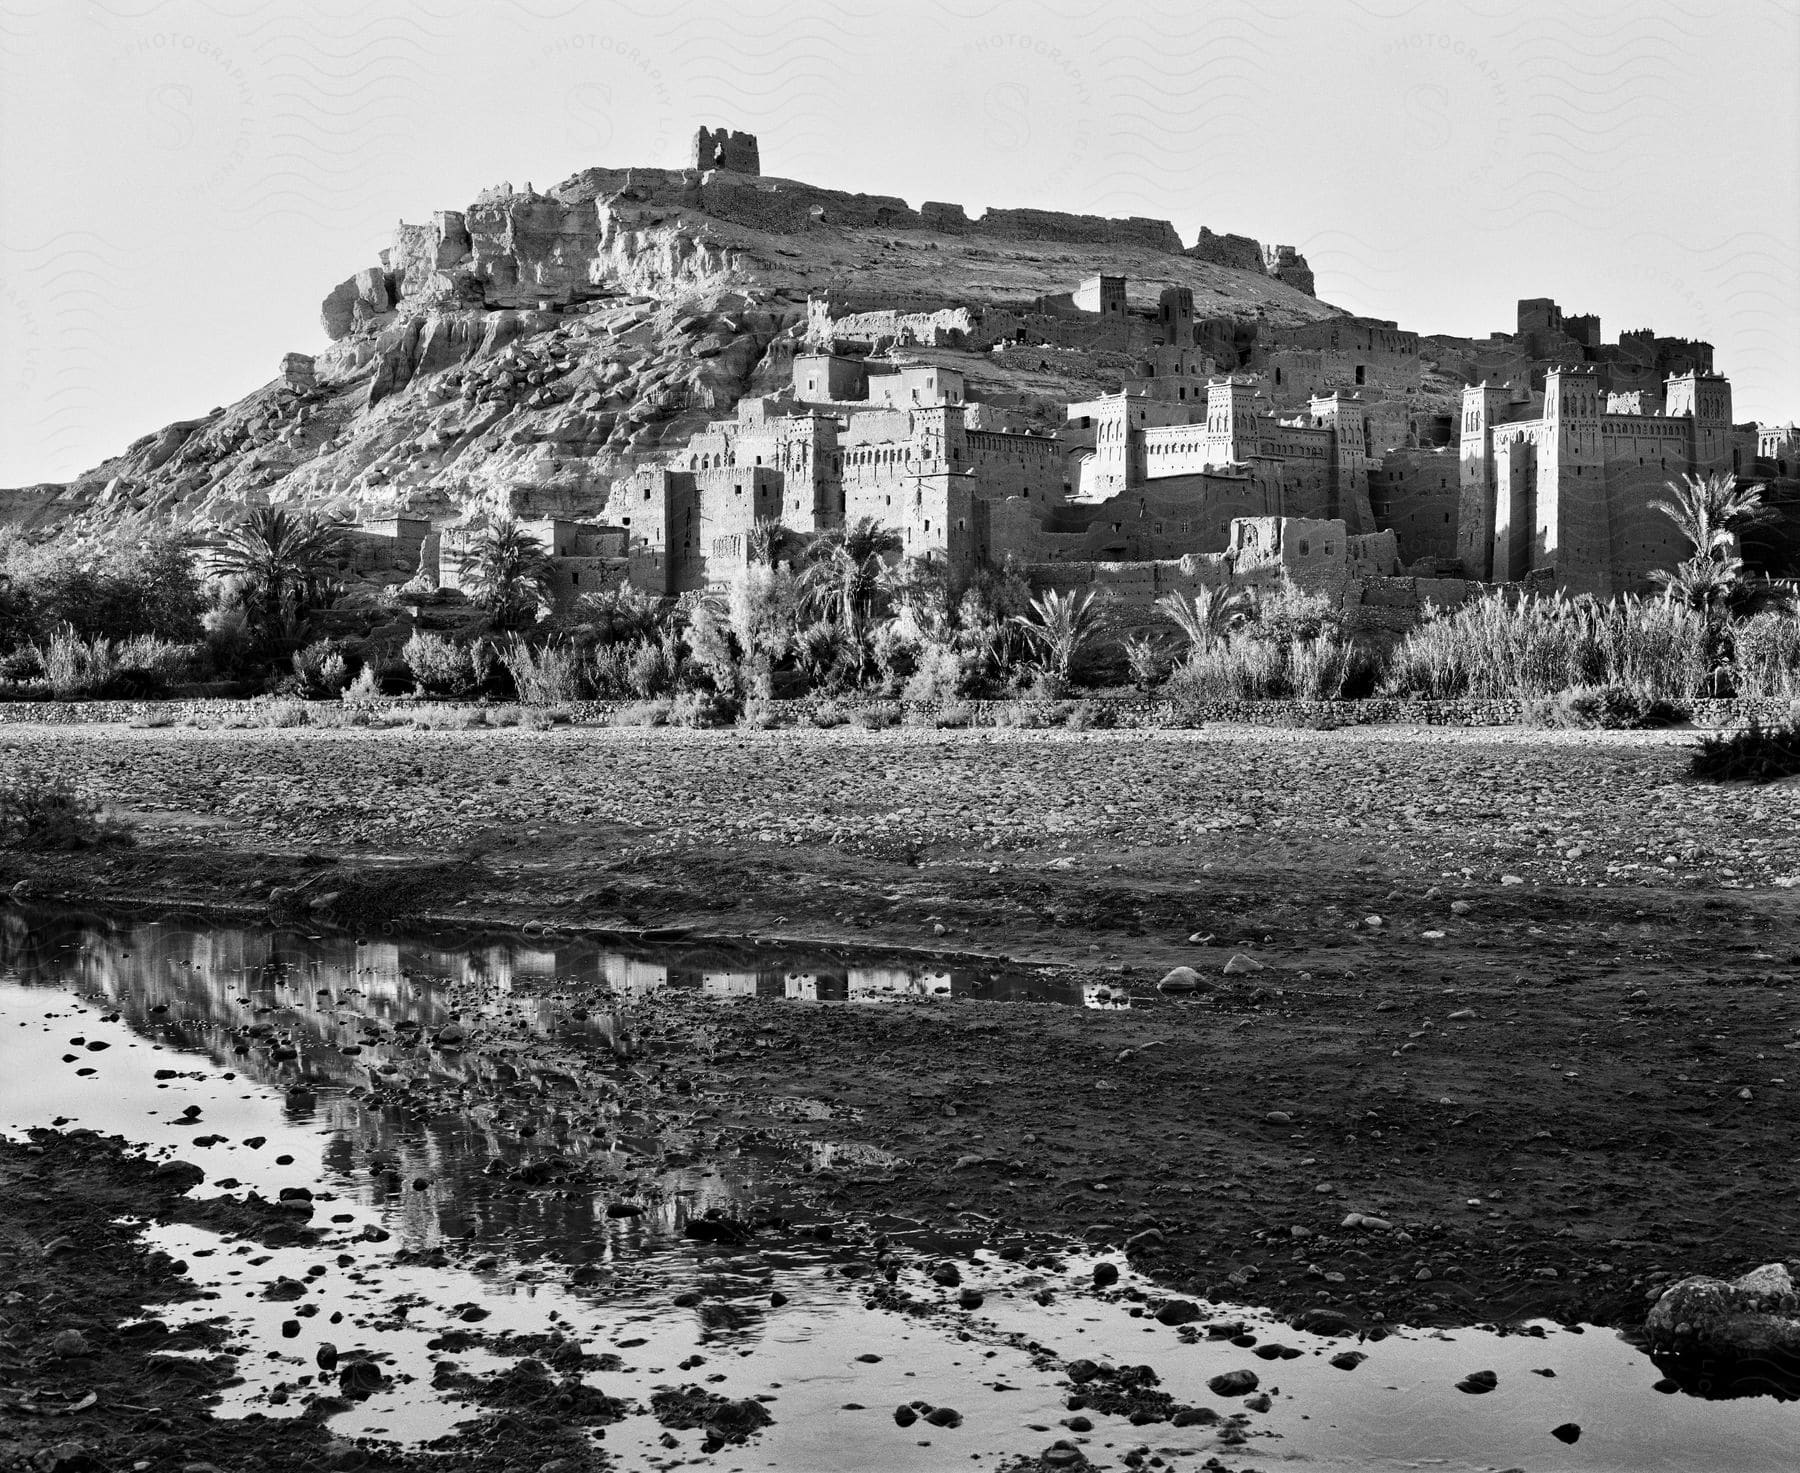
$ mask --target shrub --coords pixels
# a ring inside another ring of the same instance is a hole
[[[85,639],[128,640],[145,634],[176,642],[196,639],[201,632],[200,617],[206,602],[191,551],[178,536],[121,534],[112,540],[84,549],[47,544],[33,546],[13,538],[0,548],[0,580],[11,585],[6,610],[16,638],[48,633],[65,624]]]
[[[906,701],[921,704],[950,701],[969,694],[976,676],[977,661],[973,655],[942,644],[933,643],[922,646],[917,653],[913,672],[903,686],[903,697]]]
[[[1085,701],[1070,704],[1062,724],[1069,730],[1110,729],[1117,727],[1117,713],[1111,705],[1095,701]]]
[[[304,703],[298,700],[284,699],[258,704],[253,717],[253,724],[264,727],[277,728],[293,728],[309,725],[309,711]]]
[[[0,782],[0,847],[34,851],[66,852],[111,843],[130,843],[130,835],[122,826],[106,817],[101,803],[83,796],[66,777],[53,776],[26,768]]]
[[[750,728],[767,730],[779,728],[783,723],[781,712],[773,700],[754,698],[746,702],[739,723]]]
[[[625,584],[617,589],[583,595],[576,603],[574,611],[577,622],[590,626],[600,646],[632,644],[642,641],[655,641],[668,617],[667,604],[655,596]]]
[[[1073,680],[1082,661],[1105,627],[1104,613],[1091,591],[1077,595],[1073,590],[1060,594],[1052,590],[1032,600],[1030,615],[1017,615],[1015,621],[1034,651],[1036,672],[1065,683]]]
[[[965,728],[975,724],[977,715],[976,708],[970,703],[959,701],[951,701],[940,705],[936,710],[933,717],[935,725],[941,729]]]
[[[1128,638],[1123,642],[1123,652],[1132,683],[1140,690],[1147,693],[1165,680],[1172,666],[1172,660],[1164,644],[1160,641],[1139,635]]]
[[[530,705],[561,705],[585,699],[590,689],[587,662],[570,646],[563,643],[547,643],[535,650],[521,637],[515,635],[499,656],[511,675],[521,701]]]
[[[1165,694],[1179,706],[1205,701],[1263,699],[1283,682],[1282,646],[1269,642],[1242,637],[1195,647],[1184,662],[1175,668],[1165,685]]]
[[[319,640],[293,653],[291,664],[302,695],[314,699],[340,696],[352,679],[349,663],[341,647],[328,640]]]
[[[355,679],[343,692],[342,699],[348,702],[372,702],[383,698],[383,692],[373,664],[364,666]]]
[[[1792,698],[1800,695],[1800,620],[1792,612],[1759,612],[1734,629],[1736,679],[1738,694],[1750,696]]]
[[[434,633],[415,630],[401,649],[401,658],[419,690],[426,693],[442,695],[461,695],[475,690],[479,684],[471,648]]]
[[[659,727],[669,724],[672,712],[673,704],[669,699],[636,702],[623,708],[613,715],[611,724],[622,727]]]
[[[1704,616],[1672,600],[1627,597],[1605,604],[1562,596],[1515,598],[1494,592],[1446,614],[1438,613],[1411,631],[1390,655],[1383,687],[1389,694],[1435,698],[1528,698],[1549,696],[1574,687],[1619,685],[1674,702],[1705,695],[1710,671],[1710,633]]]
[[[112,681],[119,669],[117,650],[112,641],[104,638],[84,639],[66,624],[38,649],[38,658],[47,684],[57,699],[90,699],[99,696]]]
[[[482,707],[459,705],[422,708],[407,712],[407,718],[416,730],[467,730],[484,728],[489,725],[489,715]]]
[[[745,653],[762,653],[781,660],[791,651],[799,627],[800,594],[794,574],[788,568],[751,564],[734,579],[728,592],[728,615],[731,629]]]
[[[834,700],[828,700],[818,704],[810,713],[808,718],[814,727],[822,729],[830,729],[846,725],[850,719],[844,707]]]
[[[851,710],[849,718],[852,724],[867,730],[882,730],[897,726],[901,718],[901,708],[894,702],[879,701],[855,707]]]
[[[1786,726],[1764,727],[1753,719],[1747,728],[1731,732],[1704,736],[1691,758],[1690,771],[1694,777],[1712,781],[1744,781],[1765,783],[1800,774],[1800,725],[1791,722]]]
[[[1668,703],[1621,686],[1574,687],[1553,697],[1526,701],[1524,708],[1525,724],[1550,728],[1583,729],[1642,729],[1668,726],[1682,719],[1682,713]]]
[[[669,724],[692,728],[711,728],[732,725],[736,720],[742,704],[734,698],[715,691],[686,691],[676,697],[669,715]]]
[[[1055,718],[1053,714],[1056,708],[1044,701],[1021,698],[994,707],[993,718],[995,726],[1027,730],[1037,730],[1044,729],[1054,724]]]
[[[1305,590],[1287,582],[1255,590],[1248,604],[1248,621],[1254,633],[1260,638],[1283,641],[1299,640],[1311,641],[1338,630],[1340,622],[1340,606],[1336,600],[1321,592]]]
[[[677,643],[671,635],[658,640],[644,639],[632,645],[626,675],[629,690],[642,698],[650,698],[671,693],[675,688],[681,672]]]

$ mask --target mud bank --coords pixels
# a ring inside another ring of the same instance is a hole
[[[800,1102],[820,1109],[826,1137],[903,1156],[895,1173],[826,1181],[837,1211],[980,1215],[1123,1247],[1171,1289],[1275,1307],[1444,1324],[1536,1314],[1630,1325],[1659,1281],[1687,1271],[1731,1272],[1791,1253],[1800,1218],[1786,1173],[1800,1034],[1794,1008],[1800,892],[1800,788],[1711,788],[1684,780],[1685,740],[1666,734],[1404,732],[988,733],[191,733],[100,730],[0,734],[10,756],[74,775],[137,824],[133,848],[0,858],[0,883],[53,897],[368,933],[413,924],[526,926],[534,937],[788,938],[1001,973],[1036,969],[1072,998],[1103,986],[1133,999],[1127,1010],[1011,1005],[972,996],[872,1012],[749,997],[724,1010],[676,989],[645,1001],[637,1027],[671,1081],[718,1104],[722,1128]],[[1205,990],[1168,999],[1153,984],[1173,965],[1195,967]],[[1353,1213],[1394,1224],[1389,1232],[1342,1226]]]

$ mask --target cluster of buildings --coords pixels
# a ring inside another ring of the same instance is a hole
[[[898,533],[905,556],[961,568],[1009,559],[1047,586],[1069,581],[1075,566],[1100,568],[1122,590],[1144,583],[1145,565],[1166,564],[1229,570],[1244,559],[1246,539],[1306,546],[1367,574],[1496,583],[1535,579],[1604,596],[1637,589],[1688,553],[1672,523],[1651,507],[1671,479],[1723,470],[1746,476],[1800,459],[1794,432],[1732,425],[1730,382],[1712,371],[1707,346],[1644,337],[1651,360],[1672,370],[1648,385],[1638,357],[1607,352],[1593,318],[1563,318],[1551,302],[1521,302],[1521,352],[1578,345],[1597,355],[1465,389],[1459,423],[1434,422],[1412,404],[1421,382],[1419,337],[1372,319],[1333,319],[1268,337],[1195,319],[1191,291],[1175,285],[1134,306],[1123,277],[1100,275],[1036,304],[1035,320],[1096,328],[1132,361],[1118,392],[1066,405],[1066,422],[1053,434],[1018,429],[1010,411],[972,399],[957,360],[995,327],[963,309],[932,313],[813,314],[807,343],[780,393],[746,398],[662,460],[614,483],[599,519],[531,525],[552,555],[558,604],[621,583],[666,596],[728,583],[752,558],[760,523],[804,535],[869,519]],[[417,550],[414,562],[454,588],[466,530],[400,522],[365,528],[370,559]]]
[[[625,578],[666,595],[727,581],[748,557],[755,523],[772,520],[801,533],[869,518],[900,533],[906,555],[960,566],[1009,559],[1032,568],[1067,562],[1139,563],[1227,553],[1239,519],[1290,518],[1341,524],[1345,541],[1391,531],[1395,567],[1502,583],[1536,573],[1572,591],[1606,595],[1646,587],[1649,573],[1687,555],[1674,526],[1650,505],[1681,474],[1756,473],[1759,452],[1792,445],[1732,423],[1729,381],[1696,362],[1648,387],[1610,388],[1606,363],[1558,365],[1510,384],[1481,383],[1464,391],[1461,423],[1425,446],[1414,422],[1396,432],[1394,401],[1418,372],[1417,336],[1361,319],[1321,323],[1275,345],[1250,345],[1238,370],[1219,372],[1184,288],[1167,287],[1154,310],[1134,321],[1121,278],[1095,277],[1069,296],[1069,309],[1119,321],[1141,356],[1119,392],[1067,406],[1067,423],[1054,436],[1011,430],[1003,412],[970,400],[960,371],[899,348],[879,358],[825,350],[797,354],[786,393],[740,402],[735,418],[712,423],[673,458],[616,484],[603,520],[626,537]]]

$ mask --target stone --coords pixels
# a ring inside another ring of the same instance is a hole
[[[1222,1397],[1241,1396],[1255,1391],[1260,1383],[1256,1372],[1246,1369],[1237,1369],[1212,1377],[1207,1383],[1210,1390],[1216,1395]]]
[[[918,1413],[910,1404],[900,1404],[893,1413],[895,1423],[902,1428],[912,1426],[918,1419]]]
[[[925,1421],[931,1425],[942,1428],[952,1429],[960,1426],[963,1420],[961,1414],[953,1408],[945,1407],[936,1407],[925,1414]]]
[[[1265,969],[1263,964],[1242,953],[1235,953],[1222,968],[1226,975],[1241,975],[1260,971]]]
[[[1346,1228],[1359,1228],[1372,1231],[1383,1231],[1392,1229],[1392,1224],[1389,1220],[1366,1214],[1351,1212],[1346,1215],[1339,1226]]]
[[[1201,1310],[1193,1301],[1182,1299],[1172,1299],[1165,1302],[1156,1312],[1154,1317],[1158,1323],[1170,1326],[1178,1326],[1188,1324],[1200,1318]]]
[[[1732,1281],[1697,1275],[1670,1284],[1651,1308],[1644,1324],[1652,1349],[1695,1353],[1732,1358],[1800,1356],[1800,1260],[1766,1264]]]
[[[1338,1369],[1349,1371],[1354,1370],[1368,1358],[1364,1353],[1352,1350],[1342,1352],[1331,1357],[1327,1363]]]
[[[1498,1382],[1497,1374],[1490,1370],[1482,1370],[1471,1374],[1456,1383],[1456,1389],[1472,1395],[1485,1394],[1496,1389]]]
[[[57,1333],[50,1342],[51,1353],[59,1358],[68,1358],[84,1356],[90,1353],[90,1346],[81,1332],[73,1329],[66,1329]]]
[[[1191,993],[1203,990],[1206,985],[1198,973],[1192,968],[1184,965],[1173,968],[1162,977],[1157,985],[1159,991],[1169,994]]]
[[[1473,906],[1469,901],[1460,899],[1452,902],[1450,908],[1453,913],[1459,916],[1466,916],[1472,912]]]
[[[1581,1433],[1580,1425],[1571,1422],[1560,1425],[1552,1429],[1551,1435],[1565,1444],[1572,1445],[1579,1440]]]

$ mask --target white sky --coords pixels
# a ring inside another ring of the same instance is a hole
[[[496,1],[0,0],[0,486],[71,477],[159,425],[229,401],[273,377],[283,351],[322,349],[319,298],[386,245],[394,222],[462,205],[499,180],[546,187],[588,164],[680,166],[699,123],[758,133],[765,172],[904,198],[1169,217],[1189,242],[1201,224],[1302,248],[1328,301],[1427,333],[1511,329],[1517,297],[1552,295],[1569,311],[1598,312],[1609,341],[1623,326],[1709,339],[1733,382],[1735,417],[1785,421],[1800,413],[1800,12],[1786,0],[1200,0],[1196,3],[972,0]]]

